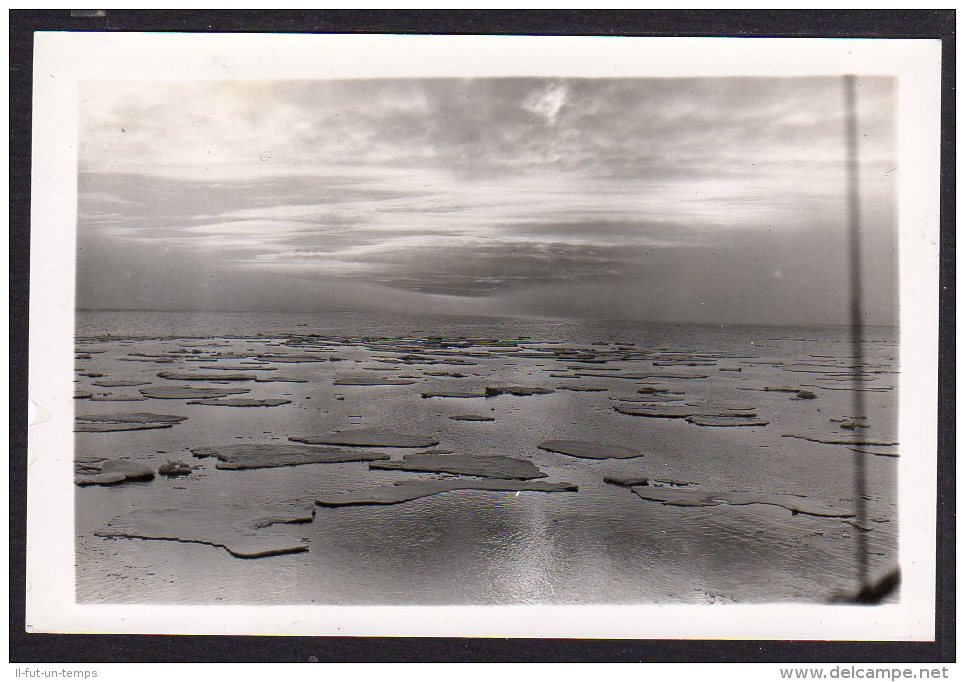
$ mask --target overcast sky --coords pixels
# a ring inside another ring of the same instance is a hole
[[[726,322],[837,323],[847,321],[843,95],[840,79],[756,79],[512,79],[147,83],[91,82],[82,86],[79,166],[78,307],[118,309],[377,310]],[[860,150],[868,322],[890,324],[896,321],[894,82],[889,79],[859,79]]]

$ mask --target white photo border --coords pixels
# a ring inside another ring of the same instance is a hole
[[[941,41],[925,39],[787,39],[271,34],[113,33],[40,32],[35,35],[33,102],[30,335],[26,593],[27,631],[59,633],[503,637],[901,641],[932,641],[935,634],[937,443],[938,283]],[[78,83],[97,79],[159,81],[487,77],[614,77],[837,76],[845,74],[895,76],[898,83],[898,195],[901,377],[899,395],[899,552],[903,583],[898,603],[873,607],[806,604],[731,605],[447,606],[227,606],[167,604],[113,605],[78,604],[75,599],[73,448],[73,369],[77,187]]]

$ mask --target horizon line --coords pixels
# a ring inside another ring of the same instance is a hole
[[[598,321],[701,326],[775,327],[796,328],[851,328],[855,325],[847,323],[791,323],[734,321],[730,322],[708,321],[646,319],[614,317],[580,317],[552,316],[529,314],[493,314],[437,312],[408,313],[404,312],[348,309],[307,311],[300,310],[206,309],[120,308],[99,308],[77,307],[74,312],[116,312],[169,313],[232,313],[312,315],[335,314],[358,314],[408,316],[430,315],[448,317],[493,318],[518,318],[567,321]],[[864,324],[858,326],[862,328],[888,328],[899,329],[901,324]]]

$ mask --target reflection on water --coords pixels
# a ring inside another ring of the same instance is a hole
[[[477,390],[496,382],[556,388],[562,380],[548,375],[563,364],[546,358],[478,358],[461,379],[418,374],[419,383],[407,386],[332,387],[333,377],[371,364],[373,353],[360,347],[338,349],[344,363],[282,364],[278,372],[307,379],[307,383],[252,383],[249,398],[286,397],[292,405],[253,409],[191,405],[179,400],[121,403],[78,401],[78,411],[100,413],[138,411],[185,415],[188,421],[166,430],[77,435],[77,454],[133,458],[156,466],[176,457],[203,467],[186,478],[76,489],[77,595],[80,601],[103,602],[404,604],[750,602],[789,600],[821,601],[853,585],[854,528],[845,521],[796,515],[770,506],[675,508],[639,499],[630,489],[605,483],[602,477],[638,475],[695,482],[706,490],[745,490],[814,496],[846,506],[851,503],[849,448],[780,437],[782,433],[829,433],[829,419],[849,414],[849,392],[824,390],[815,401],[792,401],[787,394],[740,390],[747,387],[812,381],[781,368],[817,355],[843,356],[847,351],[845,330],[653,326],[559,321],[417,319],[331,315],[327,317],[235,314],[81,313],[77,335],[162,336],[278,336],[291,332],[362,336],[431,335],[562,340],[572,344],[621,341],[651,347],[752,356],[734,376],[716,371],[709,380],[663,382],[685,391],[686,401],[753,404],[770,425],[763,428],[713,429],[671,420],[640,418],[614,413],[612,397],[634,397],[636,381],[593,377],[605,393],[556,392],[546,396],[422,400],[420,391],[450,388]],[[433,433],[445,448],[471,454],[500,454],[529,459],[549,475],[543,480],[575,483],[579,493],[457,491],[390,506],[318,508],[314,522],[285,529],[310,541],[309,552],[242,561],[215,547],[175,542],[101,538],[92,534],[99,525],[128,510],[223,500],[267,503],[313,501],[315,497],[434,475],[370,470],[362,462],[242,471],[215,470],[213,459],[193,460],[188,448],[242,442],[283,443],[290,437],[354,426]],[[872,456],[867,459],[872,575],[889,569],[896,559],[896,459]],[[130,352],[160,353],[174,345],[164,339],[132,342],[97,341],[106,352],[77,363],[116,379],[153,378],[158,369],[195,369],[189,362],[167,365],[119,361]],[[597,440],[636,447],[648,454],[632,460],[582,460],[537,449],[536,444],[550,438]],[[896,392],[867,393],[869,418],[877,434],[894,435]],[[880,343],[869,344],[870,361],[897,369],[893,330],[872,330]],[[265,340],[233,337],[222,350],[265,352]],[[449,414],[491,414],[496,422],[457,422]],[[897,374],[882,379],[896,386]]]

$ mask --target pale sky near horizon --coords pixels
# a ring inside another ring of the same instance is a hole
[[[352,310],[601,317],[674,321],[818,324],[846,322],[848,309],[844,157],[844,105],[840,78],[592,79],[475,79],[343,81],[239,81],[174,83],[88,82],[81,87],[77,303],[82,308],[147,309]],[[889,78],[861,78],[858,89],[867,322],[897,323],[895,84]]]

